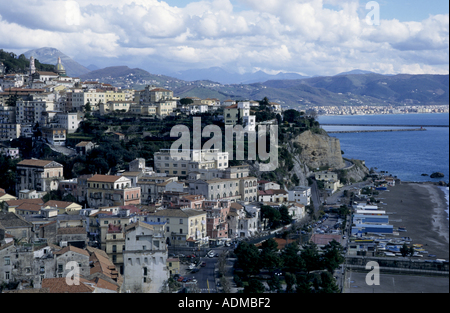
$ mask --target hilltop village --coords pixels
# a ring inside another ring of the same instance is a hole
[[[90,293],[94,292],[151,293],[187,291],[192,292],[231,292],[229,276],[239,291],[289,290],[295,273],[305,269],[304,280],[307,291],[339,292],[343,287],[335,273],[339,271],[347,236],[363,232],[367,216],[361,211],[375,208],[354,205],[358,212],[358,229],[350,227],[347,219],[356,195],[366,186],[394,184],[394,179],[386,175],[371,176],[361,160],[343,160],[340,152],[324,161],[302,144],[301,136],[324,136],[323,142],[337,148],[338,141],[328,138],[316,120],[315,111],[282,110],[282,106],[267,99],[242,101],[175,97],[171,90],[149,85],[140,90],[120,89],[109,84],[68,77],[59,58],[55,72],[37,71],[31,56],[28,73],[6,74],[0,63],[0,139],[2,187],[0,191],[0,284],[3,291]],[[192,125],[192,116],[201,117],[202,125],[210,123],[220,127],[241,125],[248,137],[261,125],[278,127],[280,166],[273,172],[258,171],[263,161],[234,160],[233,156],[216,147],[183,149],[184,157],[174,157],[169,134],[174,125]],[[347,192],[341,203],[324,210],[325,199],[343,191]],[[246,275],[262,271],[272,273],[272,279],[262,282]],[[295,158],[300,154],[309,161],[301,168]],[[246,273],[229,275],[232,260],[237,260],[234,270]],[[78,278],[78,283],[68,284],[67,277]],[[361,196],[361,202],[365,204],[375,201]],[[298,256],[312,254],[312,261]],[[346,175],[353,169],[359,176]],[[356,246],[351,253],[358,254]]]

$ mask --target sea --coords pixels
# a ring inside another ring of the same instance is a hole
[[[343,157],[364,160],[368,168],[374,168],[377,172],[384,171],[404,181],[415,182],[435,182],[442,181],[449,182],[449,127],[435,127],[439,125],[449,125],[449,113],[411,113],[405,114],[357,115],[338,115],[318,116],[319,124],[366,124],[387,125],[374,127],[364,126],[321,126],[324,130],[329,131],[383,129],[404,129],[410,127],[393,127],[388,125],[415,125],[410,128],[419,128],[426,125],[426,131],[369,132],[357,133],[330,133],[329,135],[340,140],[341,149],[344,153]],[[444,174],[444,178],[432,178],[428,176],[422,176],[422,174],[430,175],[435,172],[440,172]],[[446,195],[448,208],[449,187],[440,187]]]

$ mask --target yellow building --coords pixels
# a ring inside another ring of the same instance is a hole
[[[45,203],[44,202],[43,208],[46,209],[57,209],[58,211],[58,215],[65,214],[74,215],[78,215],[80,210],[83,209],[81,205],[74,202],[59,201],[55,200],[51,200]]]
[[[180,259],[178,258],[168,258],[166,261],[167,268],[171,276],[176,274],[180,274],[181,272]]]
[[[173,246],[184,247],[196,247],[208,244],[208,240],[206,228],[206,222],[207,212],[188,208],[184,209],[165,209],[149,214],[146,221],[153,222],[166,222],[166,242]]]

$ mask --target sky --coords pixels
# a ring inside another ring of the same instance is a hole
[[[12,1],[0,0],[0,48],[18,55],[26,51],[43,47],[54,47],[85,66],[93,64],[99,67],[123,65],[142,68],[154,74],[168,74],[182,70],[221,67],[229,72],[249,73],[261,70],[269,74],[286,73],[296,73],[308,76],[320,75],[327,76],[358,69],[385,74],[449,74],[449,1],[389,0],[370,1],[344,0],[153,0],[30,0]]]

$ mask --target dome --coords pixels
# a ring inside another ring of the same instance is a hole
[[[56,65],[56,69],[57,73],[61,75],[65,75],[66,73],[66,71],[64,67],[61,62],[61,58],[59,57],[58,56],[58,61]]]

